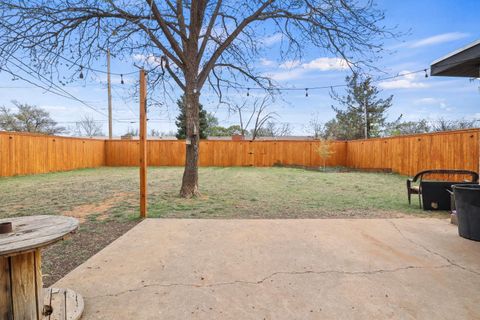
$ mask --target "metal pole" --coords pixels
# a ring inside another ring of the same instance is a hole
[[[113,135],[112,116],[112,104],[111,85],[110,64],[110,51],[111,50],[107,49],[107,77],[108,97],[108,117],[109,135],[109,139],[111,140]]]

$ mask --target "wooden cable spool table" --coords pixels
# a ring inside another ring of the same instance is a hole
[[[8,219],[0,219],[0,319],[16,320],[20,319],[37,320],[50,319],[75,320],[80,318],[84,306],[82,297],[69,289],[43,289],[41,262],[41,249],[46,246],[62,240],[78,228],[78,222],[75,218],[60,216],[28,216]]]

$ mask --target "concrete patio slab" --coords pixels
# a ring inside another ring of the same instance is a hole
[[[84,296],[85,304],[84,319],[422,319],[480,319],[480,243],[459,238],[455,227],[444,220],[433,219],[311,220],[183,220],[147,219],[56,283],[54,287],[70,287]]]

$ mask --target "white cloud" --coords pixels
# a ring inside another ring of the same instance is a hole
[[[451,109],[453,108],[450,108],[445,102],[441,102],[440,105],[440,109],[441,109],[448,112],[453,110]]]
[[[403,79],[404,80],[396,80],[385,82],[380,83],[379,86],[384,89],[407,89],[418,88],[422,88],[426,87],[426,85],[422,83],[411,82],[411,81]]]
[[[306,73],[312,71],[339,71],[343,70],[348,69],[348,65],[345,60],[338,58],[334,58],[322,57],[309,61],[311,62],[302,63],[298,60],[292,60],[286,61],[278,66],[283,71],[273,72],[266,75],[277,81],[296,79],[300,77]]]
[[[424,88],[428,86],[425,83],[415,82],[405,79],[399,79],[401,80],[397,80],[387,81],[379,83],[379,87],[383,88],[384,89],[403,89],[420,88]]]
[[[305,70],[303,69],[295,68],[297,69],[293,69],[285,71],[275,72],[267,74],[267,76],[274,80],[278,81],[282,81],[287,80],[296,79],[302,76],[305,72]]]
[[[145,55],[141,54],[133,54],[132,57],[133,60],[136,61],[145,61],[147,57]]]
[[[265,37],[260,41],[264,44],[264,45],[268,47],[273,45],[283,40],[283,35],[280,33],[275,33],[275,34]]]
[[[400,75],[404,74],[405,75],[396,79],[380,82],[378,86],[384,89],[404,89],[425,88],[429,86],[425,83],[421,82],[418,80],[421,76],[417,73],[414,74],[409,71],[403,71],[398,74]]]
[[[260,60],[260,64],[263,66],[271,66],[275,64],[276,63],[272,60],[270,60],[266,58],[261,58]]]
[[[456,32],[450,32],[429,37],[418,40],[410,44],[409,47],[414,48],[415,48],[434,45],[453,41],[465,38],[469,36],[470,35],[466,33]]]
[[[302,65],[304,69],[319,70],[323,71],[338,70],[344,70],[348,69],[348,66],[347,62],[343,59],[337,58],[333,58],[321,57],[323,58],[318,58],[311,61]]]
[[[297,67],[301,64],[299,60],[288,60],[279,65],[279,68],[284,69],[292,69]]]
[[[440,109],[444,111],[449,112],[453,111],[452,107],[448,105],[445,99],[429,97],[424,98],[418,99],[414,101],[414,104],[422,106],[428,105],[431,106],[436,106],[440,108]]]
[[[153,55],[153,54],[144,55],[142,54],[136,54],[132,55],[133,60],[139,62],[143,62],[147,63],[151,65],[160,65],[161,61],[161,57]]]
[[[437,104],[444,103],[445,100],[444,99],[440,99],[431,97],[428,97],[424,98],[418,99],[414,101],[415,104],[426,105],[432,105]]]

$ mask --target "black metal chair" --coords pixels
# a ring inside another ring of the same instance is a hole
[[[407,179],[407,193],[409,205],[411,205],[411,194],[419,194],[419,204],[422,209],[422,189],[427,183],[427,185],[432,182],[428,182],[422,183],[425,176],[432,175],[467,175],[471,177],[471,180],[457,181],[456,183],[468,182],[471,183],[477,183],[479,178],[478,173],[468,170],[444,169],[437,169],[433,170],[428,170],[422,171],[418,173],[412,178]],[[455,184],[455,182],[450,182],[444,179],[439,182],[443,185],[438,187],[445,189],[444,184]]]

